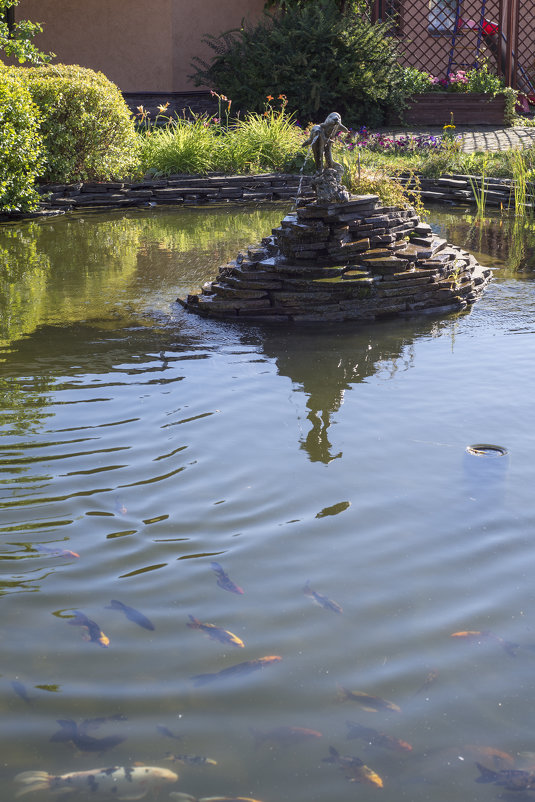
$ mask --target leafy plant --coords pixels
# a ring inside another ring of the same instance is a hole
[[[285,112],[286,99],[281,96],[281,107],[278,111],[272,107],[270,97],[262,114],[250,113],[243,119],[223,122],[217,117],[169,118],[164,126],[145,130],[142,136],[141,161],[144,169],[156,174],[167,175],[175,173],[205,173],[211,171],[242,172],[291,169],[299,159],[300,146],[304,138],[302,131]],[[232,102],[224,98],[227,104]]]
[[[104,75],[82,67],[65,65],[48,65],[39,67],[16,68],[23,77],[41,116],[41,129],[47,153],[47,166],[42,178],[45,182],[68,182],[78,180],[108,180],[126,176],[136,169],[138,162],[137,151],[138,143],[131,114],[117,86],[107,79]]]
[[[244,25],[241,29],[227,32],[217,37],[209,35],[204,40],[214,53],[211,63],[194,58],[193,66],[197,69],[192,76],[196,85],[209,86],[232,97],[239,108],[258,113],[262,113],[261,98],[270,95],[286,94],[289,102],[288,108],[306,124],[324,117],[335,109],[341,114],[346,124],[354,125],[364,123],[372,126],[381,123],[399,80],[401,69],[397,62],[397,40],[389,35],[389,26],[385,23],[371,23],[367,12],[341,14],[335,0],[319,0],[288,9],[284,14],[278,16],[267,13],[255,27]]]
[[[44,54],[33,44],[32,40],[36,34],[42,31],[40,24],[25,20],[10,24],[7,20],[7,16],[12,8],[18,4],[19,0],[0,0],[0,51],[4,51],[7,56],[16,58],[21,63],[28,61],[34,64],[49,62],[55,54]]]
[[[39,133],[38,112],[32,101],[31,96],[20,77],[12,70],[0,66],[0,208],[4,211],[32,211],[37,207],[40,197],[35,187],[35,182],[42,170],[44,164],[42,139]]]

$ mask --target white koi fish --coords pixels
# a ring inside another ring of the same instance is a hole
[[[19,797],[31,792],[45,790],[62,792],[71,791],[81,791],[104,796],[111,795],[114,799],[127,800],[137,800],[143,798],[149,790],[157,789],[168,783],[175,783],[178,779],[178,774],[165,768],[146,766],[118,767],[114,767],[67,773],[63,775],[51,775],[44,771],[26,771],[15,776],[14,781],[22,786],[14,796]]]

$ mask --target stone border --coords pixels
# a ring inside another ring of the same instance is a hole
[[[306,201],[314,198],[309,175],[273,173],[262,173],[251,175],[174,175],[159,179],[149,179],[137,182],[94,182],[42,185],[38,188],[43,197],[39,210],[32,213],[0,213],[0,222],[5,222],[59,215],[71,211],[93,209],[97,211],[135,207],[146,208],[162,205],[192,205],[259,202],[289,200],[296,197],[300,188],[299,196]],[[482,186],[482,177],[449,173],[437,179],[402,174],[396,178],[406,187],[419,194],[423,201],[453,205],[475,205]],[[485,205],[514,209],[514,183],[513,179],[485,178]],[[535,184],[528,184],[527,196],[535,195]]]

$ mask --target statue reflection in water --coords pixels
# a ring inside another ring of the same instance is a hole
[[[307,418],[311,427],[300,439],[301,446],[307,453],[310,461],[328,463],[342,456],[342,452],[334,450],[329,438],[329,429],[334,415],[340,410],[346,390],[380,372],[393,373],[410,365],[413,357],[413,337],[407,334],[419,336],[430,333],[433,324],[419,324],[417,331],[410,324],[405,325],[398,320],[394,323],[373,324],[349,330],[347,325],[339,330],[315,332],[294,329],[284,332],[272,330],[263,332],[263,350],[266,356],[275,360],[280,374],[285,375],[302,388],[306,396]]]

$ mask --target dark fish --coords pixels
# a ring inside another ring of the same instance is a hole
[[[206,684],[213,681],[250,673],[272,663],[280,662],[282,658],[279,656],[268,656],[243,662],[214,673],[194,675],[192,679],[197,686]]]
[[[451,637],[460,638],[478,642],[479,643],[483,640],[492,640],[500,644],[505,651],[510,656],[515,657],[518,649],[520,648],[519,645],[505,640],[489,630],[482,631],[460,631],[451,634]]]
[[[110,605],[106,606],[106,609],[113,609],[122,611],[128,619],[142,627],[148,630],[154,630],[155,628],[154,624],[142,613],[118,600],[111,600]]]
[[[307,582],[303,590],[304,594],[312,599],[318,605],[326,609],[330,610],[339,614],[343,613],[343,608],[338,603],[324,595],[312,589],[308,581]]]
[[[323,758],[324,762],[337,764],[344,772],[349,781],[372,785],[381,788],[383,787],[383,780],[375,771],[370,768],[358,757],[346,755],[340,755],[332,745],[329,749],[330,755],[328,758]]]
[[[32,700],[29,695],[26,687],[21,681],[15,680],[10,683],[12,688],[17,695],[24,701],[28,704],[32,704]]]
[[[179,740],[183,737],[182,736],[174,734],[170,729],[162,725],[157,725],[156,728],[158,732],[164,736]]]
[[[339,690],[339,695],[342,700],[351,700],[356,702],[361,705],[363,709],[369,712],[377,712],[381,710],[386,710],[398,712],[401,712],[400,707],[394,703],[379,697],[373,696],[363,692],[357,691],[353,691],[340,687]]]
[[[266,741],[286,744],[299,742],[307,740],[316,739],[322,737],[322,733],[318,731],[311,729],[294,726],[280,726],[267,731],[263,731],[250,728],[255,740],[255,746],[258,746]]]
[[[217,585],[223,589],[236,594],[243,595],[244,593],[243,589],[234,583],[218,562],[211,562],[211,567],[218,577]]]
[[[496,785],[504,787],[509,790],[519,791],[522,790],[535,790],[535,774],[527,771],[508,769],[504,769],[497,771],[491,770],[479,763],[475,763],[481,775],[475,781],[479,783],[493,783]]]
[[[74,720],[58,720],[57,722],[60,726],[60,730],[51,737],[49,741],[58,742],[71,742],[75,747],[81,751],[94,752],[104,752],[125,741],[125,738],[117,735],[98,738],[87,735],[83,725],[78,726]],[[91,720],[83,724],[89,724]]]
[[[175,755],[171,753],[166,753],[165,758],[173,761],[174,762],[179,762],[184,764],[201,766],[208,765],[217,765],[217,761],[214,760],[207,757],[202,756],[183,754],[185,755]]]
[[[92,642],[98,643],[101,647],[106,648],[109,646],[110,640],[100,629],[100,628],[96,622],[88,618],[86,615],[79,611],[74,611],[74,618],[68,621],[69,624],[75,626],[81,626],[87,629],[88,640]]]
[[[422,692],[426,690],[435,682],[438,677],[438,672],[435,670],[431,670],[427,675],[425,680],[419,689],[415,692],[415,696]]]
[[[191,622],[186,625],[193,629],[197,629],[202,631],[212,639],[239,647],[244,647],[243,641],[231,632],[227,630],[218,627],[212,624],[203,623],[190,614],[189,616]]]
[[[38,544],[33,546],[34,549],[39,552],[49,554],[52,556],[79,558],[79,554],[73,551],[54,547],[47,546],[42,544]]]
[[[382,747],[393,751],[406,752],[412,751],[412,746],[404,741],[370,727],[363,726],[356,722],[345,721],[348,728],[347,739],[353,739],[360,738],[372,745]]]

